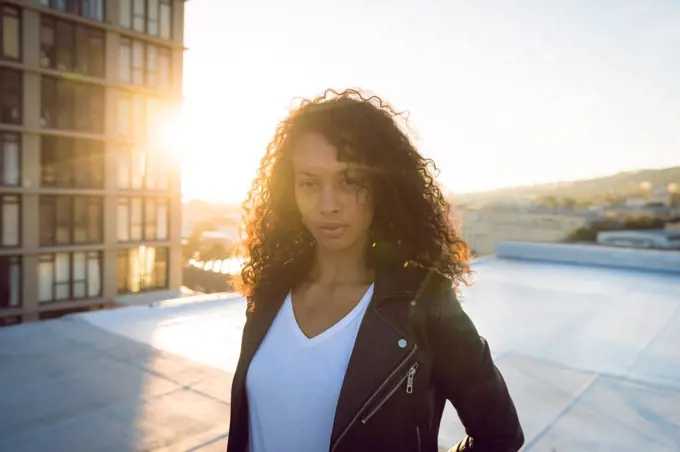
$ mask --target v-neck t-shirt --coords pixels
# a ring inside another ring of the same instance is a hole
[[[307,337],[300,328],[293,310],[291,294],[289,293],[252,360],[246,378],[246,387],[249,411],[249,452],[266,452],[283,451],[316,452],[329,449],[337,402],[360,325],[373,294],[372,284],[360,301],[345,317],[323,332],[311,338]]]

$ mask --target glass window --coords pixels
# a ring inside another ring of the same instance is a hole
[[[156,200],[152,198],[147,198],[145,201],[144,215],[145,213],[144,222],[144,236],[145,240],[157,240],[157,216],[158,218],[157,205]]]
[[[160,36],[165,39],[171,39],[172,21],[172,15],[171,0],[160,0]]]
[[[147,28],[147,33],[151,35],[157,36],[159,33],[158,21],[159,13],[159,0],[148,0],[148,5]]]
[[[42,16],[41,19],[40,44],[41,48],[40,59],[40,66],[46,68],[52,68],[56,67],[56,43],[55,20],[50,17]]]
[[[101,276],[102,278],[101,261],[101,254],[98,252],[88,252],[87,281],[87,297],[95,297],[101,295],[102,291]]]
[[[54,276],[54,262],[52,254],[45,256],[41,256],[39,261],[38,270],[38,278],[39,282],[38,287],[38,298],[40,302],[48,302],[53,300]]]
[[[65,12],[81,16],[88,19],[95,20],[100,22],[104,20],[104,0],[40,0],[41,5]]]
[[[168,277],[167,273],[168,265],[168,250],[164,248],[147,247],[143,246],[142,247],[119,251],[117,262],[117,281],[118,293],[134,293],[142,291],[164,289],[168,287]]]
[[[144,81],[145,45],[140,41],[133,41],[132,46],[132,83],[136,85],[143,85]]]
[[[18,307],[21,305],[21,290],[22,286],[21,281],[21,258],[17,256],[0,256],[0,309],[4,309]]]
[[[160,48],[158,52],[158,87],[162,89],[167,89],[171,88],[171,78],[172,74],[171,69],[171,51],[168,49]]]
[[[65,130],[76,130],[93,133],[102,133],[104,125],[104,88],[100,86],[63,79],[58,79],[43,76],[41,84],[41,124],[43,128],[53,128]]]
[[[0,68],[0,123],[19,125],[22,121],[22,73],[18,71],[6,68]]]
[[[18,195],[2,195],[0,198],[0,246],[5,247],[15,247],[20,245],[20,199]]]
[[[117,117],[118,132],[119,136],[126,138],[130,138],[132,135],[132,124],[133,120],[132,109],[132,96],[129,92],[123,91],[118,91],[118,119]]]
[[[132,83],[132,44],[130,40],[126,38],[121,38],[119,42],[119,59],[118,63],[119,67],[119,81],[126,83]]]
[[[167,199],[159,199],[157,207],[158,208],[156,220],[156,231],[158,240],[168,240],[169,213],[169,204]]]
[[[132,28],[136,31],[145,32],[145,0],[132,0],[133,4],[132,19]]]
[[[7,186],[16,186],[20,185],[21,163],[20,140],[20,135],[12,133],[4,133],[0,132],[0,185]]]
[[[41,185],[68,188],[103,188],[104,178],[104,143],[98,140],[76,139],[62,137],[42,136],[41,141],[40,161],[41,173]]]
[[[131,16],[132,12],[131,5],[132,0],[119,0],[119,21],[121,26],[127,28],[131,28]]]
[[[104,0],[81,0],[82,4],[81,11],[82,16],[87,18],[99,21],[104,21]]]
[[[64,196],[42,195],[39,202],[40,235],[40,245],[45,246],[67,244],[101,243],[103,230],[103,214],[102,197],[94,196]]]
[[[74,48],[74,27],[70,22],[62,21],[56,21],[56,69],[63,71],[69,71],[73,70],[75,61]]]
[[[121,152],[118,153],[118,187],[122,189],[126,189],[130,188],[131,161],[132,155],[128,148],[124,146],[121,147]]]
[[[139,94],[134,94],[132,97],[132,117],[133,135],[136,140],[143,140],[145,137],[146,128],[145,101],[143,96]]]
[[[117,239],[121,242],[125,242],[130,240],[130,205],[129,198],[124,198],[122,197],[118,199],[117,218]]]
[[[17,60],[21,60],[21,40],[20,13],[18,8],[9,6],[2,6],[0,9],[0,59]]]
[[[148,87],[154,88],[158,86],[158,78],[157,74],[158,70],[158,48],[152,45],[147,45],[146,52],[147,61],[146,62],[146,83]]]
[[[45,254],[40,256],[38,269],[39,287],[39,302],[44,303],[67,300],[72,300],[99,297],[102,291],[101,278],[101,252],[76,252],[74,253],[67,253]]]
[[[104,32],[91,27],[74,24],[70,22],[50,17],[41,16],[40,43],[41,47],[40,62],[42,67],[67,71],[71,71],[81,74],[96,77],[104,77],[104,65],[105,57]]]
[[[130,203],[130,241],[141,241],[143,238],[143,203],[141,198],[131,198]]]

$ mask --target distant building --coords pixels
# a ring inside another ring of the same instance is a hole
[[[680,230],[660,230],[635,230],[613,231],[606,231],[598,232],[597,237],[597,243],[604,245],[631,248],[670,250],[680,250]]]
[[[498,244],[504,241],[551,242],[559,242],[565,239],[569,233],[589,223],[596,214],[585,212],[578,212],[564,209],[564,213],[556,213],[552,210],[547,208],[525,209],[508,209],[487,208],[476,210],[462,210],[458,213],[461,224],[461,232],[463,237],[478,256],[494,254]]]
[[[168,157],[159,136],[166,118],[170,118],[181,102],[184,14],[183,0],[94,0],[84,1],[24,0],[0,3],[0,324],[37,320],[115,303],[118,298],[152,293],[179,292],[181,282],[180,220],[181,204],[179,168]]]

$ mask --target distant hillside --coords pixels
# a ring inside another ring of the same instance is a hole
[[[618,173],[614,175],[591,179],[518,187],[482,192],[455,195],[456,202],[488,201],[512,197],[537,196],[545,196],[568,197],[576,199],[583,199],[595,196],[603,196],[608,193],[621,195],[640,191],[640,183],[649,182],[655,188],[665,187],[671,183],[680,183],[680,166],[656,170],[652,169]]]

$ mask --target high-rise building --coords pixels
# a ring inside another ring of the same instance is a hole
[[[181,102],[184,0],[1,0],[0,5],[0,325],[49,318],[71,311],[90,309],[151,292],[178,292],[181,282],[181,195],[179,166],[171,157],[162,138],[164,125],[175,115]]]

